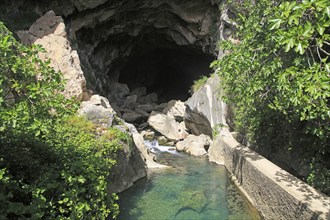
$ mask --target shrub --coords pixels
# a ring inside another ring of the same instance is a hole
[[[271,151],[295,151],[301,147],[304,154],[300,161],[305,164],[312,164],[311,174],[313,178],[304,177],[315,186],[319,186],[321,191],[330,193],[330,177],[329,173],[330,165],[328,161],[330,140],[330,77],[329,51],[330,39],[330,2],[325,0],[305,1],[274,1],[262,0],[251,4],[251,1],[247,0],[234,5],[238,12],[237,26],[237,44],[230,41],[221,42],[220,47],[231,53],[212,64],[218,69],[225,93],[225,101],[232,106],[235,116],[235,125],[237,130],[244,135],[254,147],[261,149],[267,148]],[[315,176],[315,170],[321,171]]]
[[[18,43],[4,25],[0,21],[0,179],[0,219],[104,219],[111,214],[114,218],[118,213],[117,195],[109,195],[108,189],[110,169],[116,162],[116,153],[123,143],[130,140],[127,134],[115,129],[98,128],[98,126],[75,115],[77,104],[72,100],[67,100],[60,92],[64,89],[61,73],[55,71],[49,66],[49,62],[43,62],[37,55],[44,50],[37,46],[28,47]],[[102,130],[104,134],[97,133],[96,130]]]

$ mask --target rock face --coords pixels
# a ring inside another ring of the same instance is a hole
[[[112,83],[126,83],[132,91],[139,87],[147,87],[152,92],[156,92],[159,100],[161,91],[167,89],[171,83],[176,83],[171,87],[187,94],[191,84],[182,82],[187,77],[191,82],[203,74],[207,74],[209,62],[214,58],[210,56],[216,56],[215,43],[219,37],[220,18],[218,1],[208,0],[203,1],[195,0],[182,1],[178,0],[156,0],[152,1],[148,0],[133,1],[123,0],[74,0],[62,1],[58,0],[36,1],[18,0],[14,2],[10,0],[2,0],[4,6],[6,4],[4,17],[8,17],[8,25],[13,19],[20,23],[29,23],[23,19],[29,17],[40,16],[51,10],[62,17],[67,31],[71,47],[78,51],[82,65],[82,69],[87,80],[88,88],[99,94],[105,95],[110,101]],[[167,81],[172,77],[182,77],[180,80]],[[201,59],[204,63],[206,68],[199,68]],[[153,88],[156,81],[162,81],[159,85]],[[179,99],[178,97],[170,97],[166,101],[174,98]],[[132,72],[128,66],[136,70]],[[174,67],[178,72],[171,71]],[[203,59],[204,54],[209,58]],[[185,95],[182,100],[189,98]],[[163,68],[156,68],[161,64]],[[171,73],[171,77],[165,77]],[[166,90],[163,94],[169,94]],[[174,92],[179,96],[181,93]],[[24,30],[26,25],[22,25]],[[146,58],[141,61],[141,57]]]
[[[186,106],[185,118],[185,122],[188,130],[190,130],[194,135],[204,134],[208,135],[212,137],[212,129],[216,129],[217,125],[219,127],[227,126],[226,119],[227,112],[226,105],[220,98],[221,94],[220,83],[220,78],[215,74],[209,78],[205,85],[199,90],[192,95],[192,97],[185,102]]]
[[[30,27],[29,31],[18,31],[17,33],[23,43],[41,45],[46,49],[47,53],[40,53],[39,56],[44,60],[49,59],[54,70],[62,72],[65,80],[67,81],[65,87],[64,95],[68,98],[75,97],[79,100],[89,100],[89,94],[86,88],[86,82],[80,64],[80,60],[77,51],[72,49],[68,40],[64,22],[60,16],[56,16],[53,11],[50,11],[41,17]]]
[[[211,143],[211,140],[209,136],[202,134],[198,136],[192,135],[188,135],[188,137],[182,141],[177,142],[176,147],[177,151],[182,151],[186,152],[195,156],[200,156],[205,155],[207,154],[207,150],[209,147]]]

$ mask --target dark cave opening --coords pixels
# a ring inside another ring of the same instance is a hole
[[[190,95],[189,91],[195,80],[199,79],[202,76],[211,74],[211,70],[209,67],[210,63],[216,58],[211,55],[204,53],[198,49],[186,46],[182,46],[167,44],[162,44],[163,40],[158,42],[154,40],[157,43],[143,47],[147,42],[140,44],[139,45],[130,56],[125,58],[124,66],[119,59],[112,67],[118,68],[120,73],[118,81],[121,83],[127,84],[130,90],[131,91],[139,87],[146,87],[148,93],[157,92],[159,102],[166,102],[172,99],[186,101]]]

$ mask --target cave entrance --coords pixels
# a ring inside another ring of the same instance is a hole
[[[160,36],[158,41],[156,36],[153,39],[147,38],[141,42],[140,41],[129,56],[114,63],[114,67],[118,69],[120,73],[118,80],[119,82],[127,85],[131,91],[140,87],[146,87],[148,93],[156,93],[158,96],[158,103],[167,102],[174,99],[184,101],[188,99],[190,95],[189,91],[194,81],[205,75],[209,75],[212,71],[208,65],[216,58],[208,53],[203,53],[201,49],[187,46],[180,46],[165,40]]]

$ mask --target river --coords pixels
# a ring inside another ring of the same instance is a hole
[[[200,158],[187,155],[168,150],[168,148],[155,146],[153,149],[157,155],[158,162],[172,167],[168,169],[149,170],[148,177],[139,181],[130,189],[120,194],[120,211],[119,220],[159,220],[166,219],[181,220],[185,219],[189,220],[198,219],[212,220],[219,219],[238,219],[236,220],[260,219],[260,217],[255,209],[244,199],[239,191],[229,178],[229,174],[225,167],[217,165],[208,161],[207,157]]]

